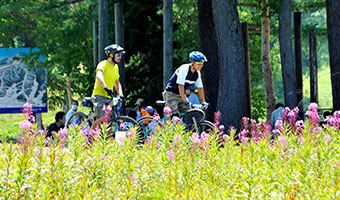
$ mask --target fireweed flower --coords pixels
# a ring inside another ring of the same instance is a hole
[[[110,121],[112,108],[109,104],[108,106],[104,105],[102,110],[106,111],[105,112],[105,115],[102,117],[104,122],[107,123]]]
[[[134,129],[129,129],[129,130],[126,135],[129,137],[133,137],[137,134],[136,133]]]
[[[176,157],[175,156],[174,153],[170,150],[168,152],[168,158],[172,159]]]
[[[153,121],[156,122],[158,122],[160,119],[160,117],[158,113],[155,113],[153,117]]]
[[[23,107],[22,113],[24,114],[25,118],[26,119],[32,123],[36,122],[35,121],[35,117],[33,115],[32,108],[32,104],[29,104],[28,102],[24,104],[24,109]]]
[[[247,141],[248,141],[248,137],[247,136],[249,132],[248,130],[244,129],[239,133],[239,138],[242,143],[243,143]]]
[[[214,123],[215,127],[218,127],[220,123],[221,116],[221,112],[219,111],[217,112],[215,112],[214,115]]]
[[[244,129],[248,129],[249,118],[245,117],[242,117],[242,128]]]
[[[331,140],[331,136],[327,134],[326,134],[323,139],[324,139],[326,143],[329,143]]]
[[[289,152],[289,154],[294,154],[294,149],[290,149]]]
[[[201,141],[199,138],[199,137],[197,133],[193,133],[191,137],[188,139],[191,141],[195,144],[199,144]]]
[[[171,116],[172,112],[171,108],[167,106],[165,107],[164,107],[163,111],[167,116]]]
[[[137,175],[133,173],[131,176],[132,180],[133,181],[134,181],[139,177]]]
[[[280,135],[280,130],[279,129],[275,129],[271,132],[275,135]]]
[[[318,112],[318,104],[316,103],[311,103],[308,108],[309,110],[314,112]]]
[[[302,134],[302,130],[304,129],[304,124],[303,120],[298,120],[295,124],[296,129],[297,127],[297,133],[298,135]]]
[[[301,135],[300,137],[299,135],[298,140],[299,143],[303,143],[304,141],[304,139]]]
[[[283,121],[279,119],[280,120],[277,120],[275,124],[275,128],[282,132],[283,132],[284,128],[283,127]]]
[[[20,128],[26,130],[31,130],[33,126],[31,122],[28,120],[23,120],[25,121],[21,121],[20,124]]]
[[[285,137],[281,136],[278,138],[278,140],[281,145],[283,150],[285,150],[287,148],[288,144],[287,143],[287,139]]]
[[[179,134],[178,134],[174,136],[174,140],[176,141],[180,141],[182,138],[183,137]]]
[[[124,123],[121,123],[120,126],[120,130],[124,131],[125,130],[125,126]]]

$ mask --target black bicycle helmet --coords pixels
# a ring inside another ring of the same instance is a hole
[[[110,53],[114,54],[120,52],[125,53],[124,48],[120,46],[117,44],[113,44],[111,45],[110,45],[104,48],[104,49],[106,56],[109,56]]]

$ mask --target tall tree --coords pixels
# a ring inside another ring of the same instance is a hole
[[[279,33],[280,53],[282,69],[282,73],[284,88],[284,93],[285,105],[291,108],[295,107],[297,105],[296,86],[296,75],[295,71],[293,53],[291,35],[291,22],[292,4],[292,0],[280,0],[279,15]]]
[[[272,74],[272,68],[270,58],[270,24],[269,11],[268,0],[264,0],[260,3],[261,5],[261,48],[262,68],[263,72],[264,84],[266,96],[266,118],[268,122],[271,118],[271,114],[274,109],[276,101],[275,99],[275,95],[273,79]]]
[[[340,110],[340,22],[339,24],[340,18],[340,1],[338,0],[328,0],[326,1],[327,9],[327,22],[329,50],[330,57],[331,77],[332,86],[333,104],[333,108],[336,110]]]
[[[219,51],[218,53],[217,38],[215,28],[215,24],[213,19],[212,0],[198,0],[198,9],[199,23],[200,43],[200,47],[201,51],[205,54],[208,60],[203,69],[202,73],[205,89],[205,93],[206,99],[210,104],[208,109],[206,112],[208,120],[212,121],[217,107],[219,83],[220,67],[218,63],[218,57]]]
[[[216,25],[216,32],[219,56],[218,54],[218,62],[221,66],[221,70],[219,84],[219,89],[217,109],[222,112],[221,123],[227,126],[234,126],[239,128],[242,117],[246,115],[246,92],[245,88],[247,87],[245,77],[246,73],[244,65],[245,65],[245,54],[240,23],[236,4],[236,0],[224,1],[226,0],[213,0],[212,5],[215,27]]]

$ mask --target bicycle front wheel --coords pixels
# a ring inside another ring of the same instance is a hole
[[[67,122],[67,127],[69,128],[71,126],[81,126],[83,128],[88,129],[92,126],[92,122],[91,120],[86,113],[82,112],[78,111],[80,112],[75,112],[70,118]]]
[[[155,122],[153,121],[153,117],[149,116],[146,116],[141,118],[137,121],[139,128],[138,130],[139,134],[139,138],[140,142],[144,142],[148,136],[150,136],[151,133],[154,127],[157,126],[157,122]]]

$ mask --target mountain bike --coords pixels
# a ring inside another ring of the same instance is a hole
[[[204,107],[200,104],[193,104],[192,106],[191,104],[191,109],[184,113],[181,113],[180,117],[182,120],[187,131],[189,131],[196,132],[199,136],[204,132],[211,134],[214,132],[215,127],[213,123],[205,119]],[[145,139],[149,136],[152,130],[157,124],[156,122],[152,121],[154,117],[148,116],[144,117],[143,117],[137,121],[142,133],[144,138]],[[165,105],[165,101],[156,101],[156,104],[164,107]],[[161,121],[169,120],[165,116]]]
[[[136,127],[138,128],[138,125],[136,121],[132,118],[128,116],[124,116],[119,114],[118,109],[118,107],[123,105],[124,103],[122,99],[118,96],[113,95],[110,101],[110,105],[112,105],[111,115],[106,127],[106,137],[118,139],[117,136],[126,137],[126,134],[131,128]],[[104,124],[103,117],[101,117],[93,122],[91,129],[102,129],[101,125]]]

